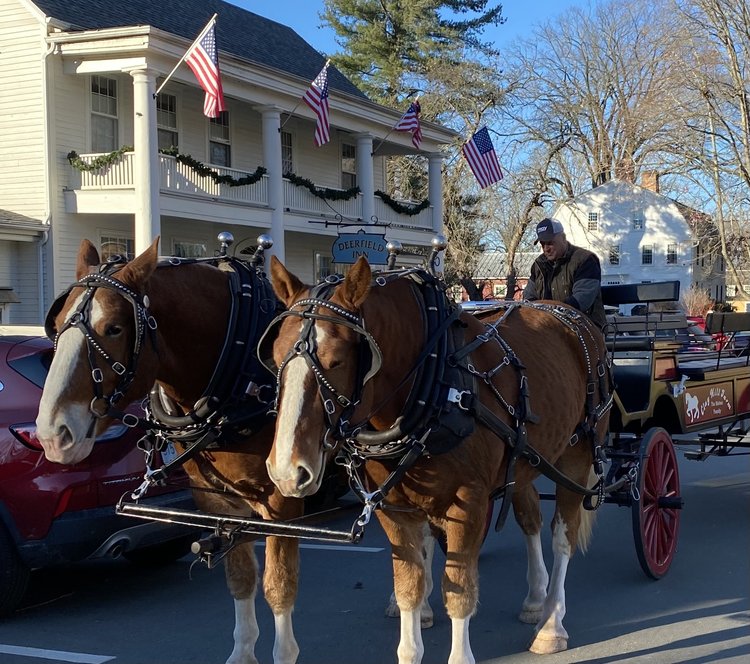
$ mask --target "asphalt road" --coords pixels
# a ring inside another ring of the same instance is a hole
[[[569,567],[566,627],[570,635],[570,651],[540,658],[525,651],[531,628],[515,617],[525,593],[525,553],[519,530],[510,519],[503,532],[489,534],[480,558],[481,603],[470,629],[475,658],[480,664],[641,663],[737,663],[750,661],[750,461],[747,455],[713,459],[700,463],[679,457],[684,503],[678,552],[670,572],[658,582],[647,579],[638,564],[632,539],[630,509],[606,504],[599,513],[591,547],[585,557],[576,556]],[[13,617],[0,622],[0,663],[5,664],[33,664],[39,662],[78,662],[84,664],[222,664],[231,651],[234,614],[221,569],[193,568],[189,557],[157,570],[142,571],[123,561],[108,561],[37,573],[28,605]],[[295,613],[295,630],[302,652],[298,664],[384,664],[396,662],[398,622],[382,616],[391,585],[389,553],[383,533],[376,523],[370,526],[360,546],[305,545],[302,555],[301,591]],[[437,586],[432,597],[436,625],[424,632],[425,664],[446,662],[450,645],[450,627]],[[272,662],[273,624],[269,609],[260,600],[258,607],[261,636],[256,653],[262,663]],[[438,581],[444,559],[438,550],[434,573]],[[545,527],[545,554],[550,565],[549,535]],[[349,514],[337,524],[348,528],[354,516]],[[543,504],[548,523],[552,503]]]

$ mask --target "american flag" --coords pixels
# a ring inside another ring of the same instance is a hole
[[[416,99],[409,107],[395,127],[396,131],[407,131],[412,133],[412,142],[416,149],[420,147],[422,136],[419,116],[422,108]]]
[[[225,111],[225,106],[219,68],[215,32],[215,24],[211,23],[209,29],[192,44],[185,57],[186,62],[195,75],[200,85],[205,92],[204,107],[204,113],[207,117],[214,118],[218,117],[221,111]]]
[[[471,139],[463,146],[462,152],[482,189],[502,179],[503,175],[492,143],[487,128],[483,127],[473,135]]]
[[[303,96],[303,100],[314,112],[317,117],[317,122],[314,137],[314,142],[317,147],[328,143],[330,139],[329,122],[328,69],[329,64],[327,62]]]

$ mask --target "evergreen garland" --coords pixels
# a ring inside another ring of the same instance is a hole
[[[108,154],[97,157],[90,162],[83,161],[79,155],[74,151],[69,152],[67,156],[68,161],[72,166],[80,171],[85,171],[90,172],[100,170],[110,166],[121,159],[124,154],[133,150],[133,146],[124,146],[119,149]]]
[[[196,160],[191,156],[178,153],[177,149],[173,147],[166,149],[159,149],[160,153],[174,157],[177,161],[186,165],[199,175],[205,177],[209,177],[217,184],[226,184],[231,187],[249,185],[258,182],[267,171],[264,167],[259,166],[253,174],[239,178],[235,178],[229,175],[220,175],[211,168]],[[286,173],[282,176],[296,186],[302,186],[308,189],[314,196],[326,200],[349,200],[361,192],[360,188],[356,186],[344,191],[330,188],[319,188],[311,181],[291,173]],[[133,151],[133,146],[124,146],[119,149],[108,154],[94,158],[91,162],[85,162],[74,150],[68,153],[67,158],[70,164],[80,171],[92,172],[106,168],[119,161],[126,152]],[[415,206],[406,206],[393,199],[383,191],[378,190],[374,192],[386,204],[397,213],[408,216],[414,216],[431,205],[427,198]]]
[[[386,204],[397,213],[408,216],[414,216],[430,206],[430,201],[426,199],[416,205],[412,205],[406,206],[393,199],[387,194],[379,190],[374,192],[376,196],[380,197],[383,201]]]
[[[267,171],[260,165],[253,174],[237,178],[227,175],[220,175],[209,167],[188,155],[179,154],[175,147],[159,150],[160,153],[174,157],[177,161],[186,165],[199,175],[205,177],[209,177],[217,184],[226,184],[231,187],[249,185],[258,182]],[[75,151],[68,152],[67,159],[71,165],[81,171],[97,171],[110,166],[122,158],[125,153],[134,150],[133,146],[124,146],[119,149],[108,154],[97,157],[89,163],[83,161]]]
[[[211,168],[196,160],[191,156],[178,153],[177,149],[173,147],[166,149],[160,149],[159,151],[164,154],[175,157],[177,161],[186,165],[199,175],[205,177],[209,177],[217,184],[226,184],[231,187],[249,185],[258,182],[267,171],[264,167],[259,166],[253,174],[244,176],[240,178],[235,178],[229,175],[221,175],[217,173]]]
[[[302,186],[308,189],[316,197],[326,200],[349,200],[359,194],[361,190],[356,186],[344,191],[330,188],[319,188],[311,181],[307,179],[299,177],[292,173],[286,173],[282,176],[296,186]]]

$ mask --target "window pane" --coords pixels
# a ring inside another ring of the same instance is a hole
[[[209,122],[209,134],[211,139],[226,141],[229,142],[229,115],[227,111],[222,111],[217,118],[211,118]]]
[[[354,145],[346,144],[342,144],[342,157],[341,161],[342,181],[342,187],[348,189],[357,185],[356,170],[356,148]]]
[[[116,141],[117,131],[117,121],[112,118],[94,114],[91,119],[92,131],[92,152],[111,152],[117,149]]]
[[[200,258],[208,256],[208,250],[206,244],[201,242],[187,241],[175,241],[173,255],[177,257],[186,258]]]
[[[100,255],[102,261],[107,261],[109,257],[117,255],[126,257],[130,261],[134,256],[134,241],[132,238],[116,236],[102,235],[100,243]]]
[[[178,135],[176,131],[166,130],[168,129],[157,128],[158,140],[158,149],[166,149],[174,147],[178,148]]]
[[[619,265],[620,261],[620,245],[614,245],[610,247],[609,256],[609,260],[610,264],[615,265]]]
[[[230,167],[231,163],[230,158],[230,146],[222,143],[210,142],[210,163],[219,166]]]
[[[281,143],[282,165],[282,174],[294,173],[293,162],[292,133],[281,131]]]

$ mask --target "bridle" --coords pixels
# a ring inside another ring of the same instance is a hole
[[[336,441],[357,434],[350,427],[350,421],[355,409],[359,405],[365,385],[378,373],[382,364],[382,354],[373,336],[365,327],[361,314],[350,311],[327,299],[343,278],[335,274],[313,288],[309,297],[296,302],[274,319],[259,342],[259,357],[263,365],[270,371],[276,374],[276,392],[274,411],[278,408],[282,372],[294,358],[302,357],[315,376],[324,411],[326,430],[323,440],[323,447],[327,452],[335,446]],[[317,353],[318,346],[315,325],[319,320],[347,327],[359,335],[357,370],[353,393],[348,397],[327,378]],[[297,340],[277,367],[273,361],[272,346],[282,322],[289,317],[295,317],[304,322]],[[331,311],[334,315],[320,313],[321,308]],[[340,408],[338,418],[333,417]]]
[[[72,328],[78,329],[86,340],[87,354],[94,393],[88,409],[94,415],[87,436],[92,434],[96,420],[109,416],[121,420],[127,427],[135,427],[142,423],[138,416],[118,410],[115,406],[124,396],[134,380],[138,361],[145,345],[147,332],[155,349],[157,322],[149,312],[149,299],[147,295],[142,295],[112,276],[123,263],[116,260],[100,265],[100,272],[88,274],[74,283],[55,300],[45,320],[45,333],[53,341],[55,351],[62,334]],[[91,312],[96,291],[102,287],[117,293],[132,305],[135,329],[132,347],[126,365],[115,359],[100,345],[91,326]],[[70,292],[76,288],[85,288],[79,304],[60,329],[55,333],[54,319],[61,310]],[[105,395],[102,388],[104,375],[99,359],[119,378],[110,395]]]

